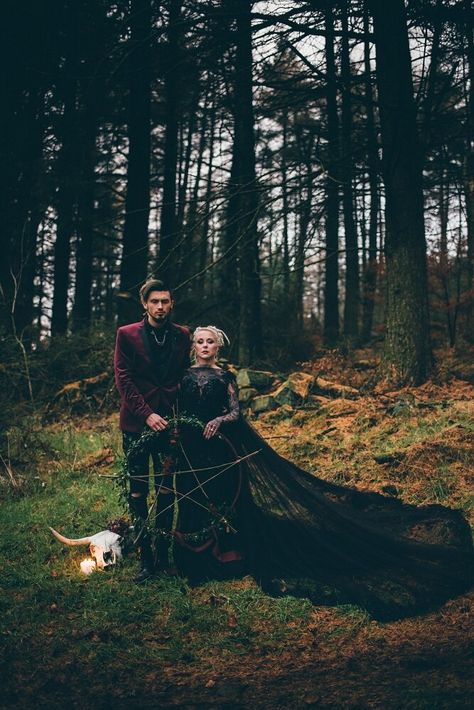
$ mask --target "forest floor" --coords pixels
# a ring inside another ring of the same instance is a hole
[[[387,623],[375,622],[363,609],[348,605],[334,607],[312,606],[306,599],[267,597],[251,578],[190,588],[184,579],[159,577],[140,587],[132,582],[137,563],[131,553],[120,568],[86,577],[79,570],[79,561],[88,555],[84,547],[64,548],[49,534],[48,525],[76,537],[102,530],[109,519],[124,514],[117,489],[107,475],[117,469],[121,453],[116,415],[100,418],[76,417],[16,432],[34,463],[20,473],[10,461],[10,492],[5,489],[0,509],[0,601],[1,675],[0,707],[33,708],[322,708],[446,709],[471,707],[474,688],[472,655],[474,593],[460,597],[425,615]],[[420,387],[366,394],[350,399],[315,397],[302,409],[281,408],[252,422],[280,453],[322,478],[391,495],[416,504],[438,503],[463,509],[473,523],[472,477],[474,466],[474,387],[466,380],[451,375]],[[353,368],[335,360],[305,363],[305,369],[357,387],[367,378],[366,365]]]

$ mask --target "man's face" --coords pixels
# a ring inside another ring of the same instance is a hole
[[[173,307],[173,302],[169,291],[151,291],[146,302],[144,302],[144,307],[147,312],[149,321],[152,325],[158,325],[164,323],[168,317]]]

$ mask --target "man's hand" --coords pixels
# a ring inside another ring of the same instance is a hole
[[[159,414],[153,413],[147,417],[146,422],[147,426],[154,431],[160,431],[164,430],[168,426],[168,422],[162,417]]]

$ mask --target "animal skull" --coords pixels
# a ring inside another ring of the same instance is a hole
[[[122,552],[120,543],[122,539],[120,535],[109,530],[105,530],[97,533],[91,536],[77,539],[69,539],[50,527],[51,532],[59,541],[71,546],[76,545],[89,544],[90,553],[96,562],[97,568],[102,569],[120,562],[122,558]]]

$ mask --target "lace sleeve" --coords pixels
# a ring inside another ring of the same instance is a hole
[[[225,422],[231,422],[235,421],[239,418],[240,412],[238,394],[238,387],[236,382],[234,378],[229,378],[227,388],[229,412],[223,416],[219,417],[220,423]]]
[[[238,421],[240,414],[238,392],[238,387],[234,377],[229,372],[226,377],[227,383],[227,406],[228,412],[209,421],[206,425],[204,432],[204,436],[208,438],[214,435],[220,427],[222,423],[228,423]]]

